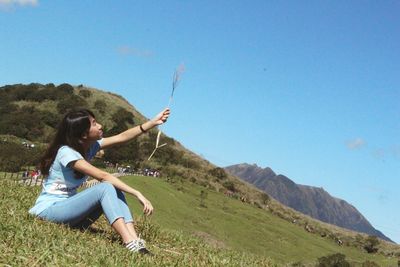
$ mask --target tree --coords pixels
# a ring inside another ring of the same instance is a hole
[[[133,123],[134,125],[134,116],[132,113],[121,107],[113,114],[114,121],[118,124],[125,124],[127,123],[132,125]]]
[[[113,163],[121,163],[134,162],[139,161],[139,144],[137,139],[134,139],[125,144],[111,147],[106,150],[104,155],[104,159]]]
[[[96,100],[94,104],[94,108],[100,112],[101,114],[105,114],[107,107],[107,105],[105,101],[103,100]]]
[[[377,237],[375,236],[369,235],[364,246],[364,249],[369,253],[376,253],[378,250],[378,246],[380,242],[379,241]]]
[[[57,86],[57,89],[67,94],[68,95],[72,95],[74,90],[74,89],[70,84],[64,83]]]
[[[56,128],[59,122],[61,121],[60,114],[54,114],[48,111],[41,111],[40,114],[41,121],[47,125],[48,125],[53,128]]]
[[[270,196],[269,195],[265,193],[261,193],[261,200],[264,205],[267,205],[268,204],[270,200]]]
[[[16,172],[21,170],[23,166],[36,165],[39,161],[40,157],[43,152],[43,149],[35,147],[36,148],[29,148],[25,147],[21,144],[0,141],[0,170],[11,172]]]
[[[215,177],[219,180],[222,180],[227,178],[227,175],[224,169],[219,167],[218,167],[211,169],[209,172],[209,174]]]
[[[223,184],[224,187],[229,190],[234,192],[235,191],[235,187],[233,182],[231,181],[225,181]]]
[[[87,107],[87,103],[84,99],[77,95],[72,95],[65,97],[57,103],[57,108],[59,112],[59,113],[64,114],[67,112],[76,108],[83,107]]]
[[[85,98],[87,98],[91,96],[92,95],[91,91],[90,91],[86,89],[82,89],[79,91],[79,95]]]

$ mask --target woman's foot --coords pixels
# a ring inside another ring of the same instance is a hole
[[[137,252],[144,255],[145,254],[152,255],[152,254],[145,246],[145,241],[142,239],[138,239],[134,240],[125,244],[125,247],[131,251],[133,252]]]

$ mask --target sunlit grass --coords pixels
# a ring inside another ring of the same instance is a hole
[[[132,208],[137,222],[137,230],[147,242],[149,249],[155,253],[155,257],[143,257],[128,252],[121,244],[120,238],[111,229],[103,217],[87,231],[74,230],[64,226],[43,221],[30,216],[27,212],[34,202],[39,192],[40,187],[23,186],[6,179],[0,179],[0,266],[127,266],[131,265],[140,266],[289,266],[293,263],[300,262],[306,266],[314,266],[319,257],[335,253],[345,254],[347,260],[359,266],[366,260],[374,261],[382,266],[397,266],[397,260],[379,255],[371,255],[353,247],[339,246],[331,240],[306,232],[301,228],[256,207],[225,196],[214,191],[208,191],[201,206],[200,193],[203,187],[187,182],[169,183],[163,180],[150,177],[127,176],[122,179],[144,193],[152,202],[156,209],[152,217],[146,220],[141,215],[141,208],[134,198],[128,196],[128,202]]]
[[[85,231],[73,230],[67,227],[43,221],[30,216],[27,212],[37,196],[40,188],[17,185],[9,181],[0,180],[0,252],[0,265],[11,266],[134,266],[273,266],[270,260],[265,257],[236,252],[231,250],[213,248],[200,240],[178,232],[165,230],[139,218],[137,227],[147,241],[149,248],[155,253],[154,257],[139,256],[128,251],[122,246],[119,238],[111,229],[103,218],[89,230]]]

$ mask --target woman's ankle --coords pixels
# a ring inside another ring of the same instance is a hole
[[[129,240],[125,241],[123,241],[123,243],[125,246],[130,243],[135,241],[140,240],[145,241],[142,239],[139,238],[141,237],[135,237],[131,238]]]

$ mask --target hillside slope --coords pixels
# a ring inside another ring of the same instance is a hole
[[[256,165],[244,164],[239,164],[226,167],[227,171],[254,185],[258,188],[264,191],[283,204],[312,217],[327,223],[333,224],[344,228],[376,236],[388,241],[393,242],[382,233],[374,228],[368,221],[356,208],[345,201],[331,196],[328,192],[321,188],[297,184],[287,177],[283,175],[276,175],[272,169],[268,168],[263,169]]]
[[[23,186],[0,178],[0,266],[88,266],[183,266],[260,266],[271,267],[276,265],[271,260],[263,256],[235,251],[223,248],[216,248],[197,238],[177,231],[168,230],[141,218],[137,218],[136,227],[146,240],[148,248],[156,255],[152,257],[146,257],[130,252],[121,244],[121,240],[108,224],[104,217],[100,218],[93,226],[86,231],[75,229],[37,219],[27,213],[34,202],[39,192],[40,187]]]
[[[130,165],[136,168],[155,168],[161,171],[163,178],[171,183],[187,182],[194,187],[198,186],[221,195],[226,195],[233,199],[239,199],[247,205],[258,208],[262,211],[291,223],[301,231],[306,233],[312,229],[312,233],[318,235],[331,242],[340,242],[346,246],[354,247],[363,252],[368,237],[311,218],[281,204],[277,201],[268,197],[264,192],[228,173],[187,149],[177,141],[163,134],[161,141],[169,144],[157,152],[150,162],[146,160],[153,149],[158,131],[154,129],[148,133],[125,145],[106,150],[104,160]],[[0,156],[5,153],[2,158],[8,158],[19,159],[19,155],[11,155],[12,150],[6,153],[3,147],[17,146],[20,144],[2,140],[27,140],[43,147],[51,137],[60,118],[66,110],[82,105],[93,110],[96,115],[97,120],[103,124],[106,136],[143,122],[147,119],[142,115],[122,97],[115,94],[84,86],[72,86],[68,84],[54,85],[31,84],[27,85],[16,84],[0,87],[0,135],[8,137],[0,140]],[[398,247],[385,242],[380,242],[379,253],[386,255],[393,255],[398,253]],[[103,159],[93,162],[100,167],[104,167]],[[14,135],[18,138],[8,138]],[[16,162],[10,161],[14,166]]]
[[[349,261],[361,263],[367,260],[374,261],[384,266],[392,266],[394,262],[392,257],[383,257],[366,253],[353,247],[341,246],[331,240],[322,237],[316,233],[309,233],[291,223],[276,216],[270,212],[266,212],[256,207],[243,203],[239,200],[233,199],[213,191],[206,190],[200,186],[184,182],[168,183],[159,179],[144,177],[127,176],[123,178],[127,183],[138,189],[149,197],[156,208],[154,216],[152,220],[165,228],[177,230],[203,237],[207,241],[217,247],[229,248],[239,251],[269,257],[280,265],[297,262],[309,265],[315,264],[320,257],[335,253],[343,253]],[[133,208],[135,214],[139,216],[141,208],[135,199],[129,197],[128,202]],[[202,191],[207,193],[202,200]]]
[[[359,266],[367,261],[374,262],[380,266],[395,266],[397,260],[393,257],[366,253],[354,247],[339,246],[330,240],[304,231],[296,226],[269,213],[212,191],[205,190],[208,194],[202,206],[198,194],[205,189],[186,182],[180,183],[172,183],[151,177],[127,176],[122,179],[145,194],[152,202],[156,209],[154,215],[146,220],[141,213],[141,208],[136,199],[128,196],[128,203],[131,207],[137,222],[137,228],[147,242],[150,249],[155,253],[155,257],[140,257],[131,254],[121,246],[119,237],[110,228],[104,216],[86,231],[81,231],[37,219],[27,213],[41,188],[17,184],[0,178],[0,251],[0,265],[14,266],[128,266],[133,263],[137,266],[293,266],[314,266],[321,257],[338,253],[346,256],[346,260],[354,266]]]

